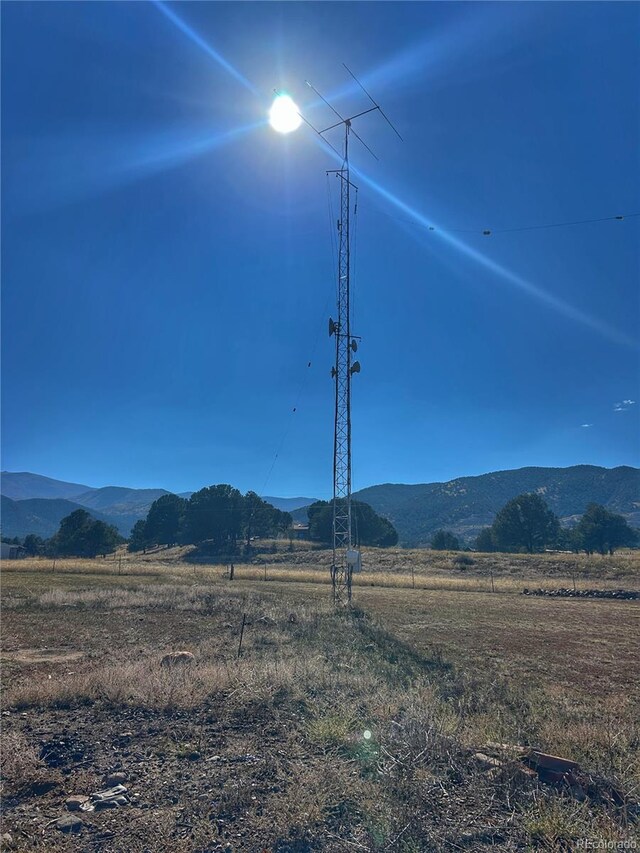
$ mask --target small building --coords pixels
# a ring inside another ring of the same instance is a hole
[[[7,559],[18,559],[26,556],[26,551],[23,546],[15,544],[2,542],[0,545],[0,558],[4,560]]]
[[[289,535],[291,539],[304,540],[309,538],[309,524],[305,524],[298,522],[294,522],[289,530]]]

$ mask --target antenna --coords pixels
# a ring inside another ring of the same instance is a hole
[[[374,106],[344,118],[308,80],[307,85],[334,114],[340,120],[321,130],[317,129],[300,114],[305,123],[337,153],[336,149],[325,139],[325,134],[339,127],[344,129],[341,169],[327,170],[327,174],[335,174],[340,182],[340,217],[337,223],[338,247],[337,317],[329,319],[329,337],[335,337],[335,364],[331,371],[335,386],[334,424],[333,495],[333,550],[331,572],[333,599],[336,604],[346,604],[352,600],[352,572],[361,570],[361,552],[354,545],[352,533],[352,468],[351,385],[352,376],[361,372],[360,361],[351,360],[358,349],[358,336],[352,334],[351,325],[351,193],[354,189],[357,207],[357,186],[350,181],[349,160],[349,138],[352,133],[374,158],[378,159],[369,146],[353,128],[353,120],[377,110],[401,139],[400,135],[381,108],[345,64],[347,70]]]
[[[332,129],[346,123],[349,119],[344,119],[335,109],[318,91],[309,81],[306,81],[307,84],[318,96],[336,115],[340,120],[339,122],[322,131],[319,131],[320,136],[328,130]],[[376,160],[379,159],[361,137],[355,131],[352,126],[350,132],[354,135]],[[365,111],[370,112],[375,111],[375,107]]]
[[[374,108],[378,109],[385,120],[394,131],[401,141],[404,140],[396,128],[385,114],[380,106],[373,98],[358,79],[348,67],[343,62],[343,66],[374,105]]]

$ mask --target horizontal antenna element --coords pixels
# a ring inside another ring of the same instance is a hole
[[[383,111],[379,104],[377,103],[366,89],[344,62],[343,65],[347,71],[366,95],[380,112],[383,117],[402,142],[404,140],[398,131]]]

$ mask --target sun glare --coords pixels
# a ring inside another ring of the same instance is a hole
[[[269,115],[270,123],[273,129],[280,133],[288,133],[297,130],[302,122],[302,120],[297,107],[293,100],[287,95],[278,95],[275,99],[271,107]]]

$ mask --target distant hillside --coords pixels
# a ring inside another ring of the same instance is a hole
[[[640,470],[626,466],[610,469],[595,466],[582,465],[566,468],[525,468],[457,479],[449,482],[411,485],[389,484],[374,486],[355,493],[354,497],[369,504],[379,513],[390,519],[398,531],[401,544],[408,546],[427,545],[434,531],[440,528],[450,529],[469,544],[481,528],[491,523],[496,514],[509,499],[523,492],[539,492],[566,524],[572,524],[590,502],[601,503],[611,510],[623,514],[632,525],[640,527]],[[163,489],[135,489],[113,486],[97,489],[26,473],[6,473],[2,474],[2,493],[10,498],[17,493],[30,499],[17,499],[18,509],[3,502],[2,533],[6,536],[22,536],[32,532],[46,537],[56,531],[60,519],[81,505],[98,518],[115,525],[127,537],[134,523],[145,517],[152,502],[168,492]],[[278,508],[292,513],[295,520],[306,521],[306,506],[314,502],[313,498],[280,498],[271,496],[264,499]],[[67,496],[62,500],[54,494],[61,491]],[[61,505],[48,507],[48,503]]]
[[[99,488],[57,480],[26,472],[2,472],[1,495],[21,503],[34,499],[64,499],[63,503],[71,501],[73,505],[59,518],[56,507],[22,507],[18,510],[7,505],[7,519],[3,519],[2,529],[5,536],[22,536],[32,533],[42,536],[49,536],[57,531],[60,519],[80,506],[91,511],[92,515],[116,526],[122,535],[128,536],[135,522],[145,518],[153,501],[171,492],[164,489],[139,489],[115,486]],[[313,503],[313,498],[289,498],[267,497],[267,501],[278,508],[287,511]],[[181,492],[180,497],[189,498],[193,491]],[[46,535],[42,530],[51,530]],[[7,529],[16,530],[8,534]],[[5,506],[3,501],[3,516]]]
[[[306,507],[315,502],[317,498],[294,497],[292,498],[283,498],[268,496],[264,496],[263,500],[280,510],[291,513],[303,507]]]
[[[77,495],[90,489],[90,486],[62,481],[27,472],[5,472],[0,475],[0,490],[2,494],[14,500],[21,500],[33,498],[53,498],[72,499]]]
[[[1,525],[2,535],[11,538],[17,536],[21,538],[31,533],[35,534],[44,538],[48,538],[57,533],[61,520],[76,510],[85,508],[76,503],[64,499],[40,498],[15,501],[2,494],[1,501]],[[116,524],[113,519],[99,512],[91,511],[91,515],[95,518],[110,524]]]
[[[170,494],[166,489],[139,489],[110,486],[97,489],[92,489],[74,495],[74,501],[84,506],[98,509],[113,508],[149,506],[157,499],[163,495]]]
[[[541,494],[556,514],[566,523],[571,523],[575,516],[581,515],[590,502],[601,503],[610,510],[624,515],[633,526],[640,526],[640,469],[624,466],[610,469],[594,466],[580,465],[566,468],[551,468],[533,467],[457,479],[444,483],[419,484],[413,485],[387,484],[370,487],[355,493],[354,497],[370,504],[376,511],[390,519],[398,531],[401,544],[416,547],[428,544],[432,533],[440,527],[451,530],[468,542],[472,541],[482,527],[491,524],[496,514],[508,500],[521,493],[534,492]]]

